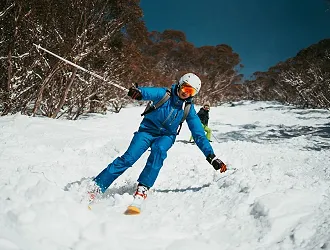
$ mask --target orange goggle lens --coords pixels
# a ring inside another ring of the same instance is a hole
[[[193,96],[197,94],[197,93],[196,89],[195,89],[189,85],[185,84],[181,86],[181,91],[185,93],[191,95],[189,96]]]

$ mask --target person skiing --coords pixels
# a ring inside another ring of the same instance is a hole
[[[145,166],[140,175],[137,181],[138,182],[136,190],[133,196],[133,201],[125,213],[128,214],[139,214],[143,202],[147,197],[148,190],[153,186],[167,156],[167,151],[171,148],[174,143],[185,111],[183,107],[185,103],[190,103],[193,97],[197,95],[201,87],[201,81],[199,77],[193,73],[187,73],[182,76],[179,81],[171,86],[170,96],[168,100],[159,107],[148,113],[144,117],[127,150],[122,156],[118,157],[94,178],[88,192],[91,203],[97,196],[105,192],[110,185],[128,168],[132,166],[142,155],[149,147],[151,151]],[[200,120],[196,112],[192,103],[186,118],[188,126],[197,145],[213,168],[223,173],[227,170],[226,164],[221,161],[215,154],[211,145],[206,137]],[[131,87],[128,92],[128,96],[135,100],[149,100],[153,101],[154,105],[162,99],[167,92],[167,88],[157,87]]]
[[[203,128],[206,133],[207,140],[208,139],[211,143],[211,130],[208,126],[209,116],[210,104],[209,102],[205,102],[197,114],[202,124]],[[189,141],[191,142],[193,141],[193,137],[192,134]]]

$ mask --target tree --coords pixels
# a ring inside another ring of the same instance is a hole
[[[270,68],[265,72],[254,72],[254,80],[244,82],[246,97],[258,100],[275,100],[289,104],[298,105],[302,107],[323,108],[330,108],[330,39],[325,39],[320,42],[298,52],[296,56],[278,64]]]
[[[186,36],[183,32],[174,30],[166,30],[162,33],[154,31],[149,34],[149,41],[147,49],[143,50],[148,59],[148,67],[153,67],[163,75],[168,77],[168,79],[176,79],[184,73],[189,72],[196,72],[202,79],[203,85],[202,90],[196,99],[197,102],[202,102],[207,99],[212,102],[216,103],[225,98],[226,94],[225,90],[240,79],[237,68],[240,62],[239,55],[233,51],[230,46],[223,44],[215,46],[205,46],[198,48],[186,40]]]
[[[169,85],[185,72],[193,72],[199,75],[203,82],[203,88],[196,101],[208,100],[215,103],[227,99],[226,90],[232,97],[238,88],[231,86],[242,78],[238,73],[240,58],[229,45],[206,46],[198,48],[186,40],[186,36],[182,31],[168,30],[161,32],[156,31],[148,33],[142,18],[143,14],[138,0],[64,0],[59,2],[55,0],[46,0],[42,1],[7,0],[1,2],[0,17],[3,24],[0,28],[0,40],[2,45],[0,49],[0,111],[2,115],[19,112],[30,115],[41,115],[53,118],[64,117],[75,119],[86,112],[104,112],[110,104],[117,112],[129,100],[124,98],[127,94],[107,83],[113,82],[128,88],[136,81],[146,85]],[[58,55],[104,77],[105,81],[100,80],[67,64],[42,50],[36,50],[35,43]]]
[[[16,0],[8,1],[1,8],[0,17],[3,18],[6,15],[4,27],[1,28],[1,41],[3,41],[3,46],[0,48],[1,55],[6,55],[1,58],[2,72],[8,72],[6,74],[1,74],[1,92],[0,95],[2,105],[0,110],[4,115],[10,112],[19,112],[45,115],[50,117],[56,117],[65,109],[69,117],[77,118],[82,112],[93,111],[99,106],[103,109],[107,102],[119,95],[123,96],[125,93],[120,93],[104,82],[92,78],[92,77],[76,70],[48,54],[36,50],[32,43],[40,44],[53,52],[103,76],[103,72],[106,71],[105,78],[110,81],[120,81],[128,70],[126,66],[128,63],[124,54],[125,42],[130,39],[131,41],[141,41],[143,36],[143,29],[131,27],[143,27],[143,22],[140,20],[142,13],[137,0],[121,1],[101,1],[101,0],[64,0],[60,2],[53,0],[40,1],[32,0],[31,1]],[[139,34],[137,30],[141,29],[142,33]]]

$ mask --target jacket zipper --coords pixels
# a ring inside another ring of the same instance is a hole
[[[176,120],[177,116],[178,116],[179,110],[178,110],[171,122],[170,121],[169,125],[172,125],[173,121]]]
[[[173,107],[172,109],[171,107],[171,112],[170,113],[163,123],[161,124],[164,125],[171,116],[174,111]]]

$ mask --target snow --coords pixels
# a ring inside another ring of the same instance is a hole
[[[282,249],[330,249],[330,204],[329,200],[330,174],[329,165],[330,159],[329,122],[330,112],[323,110],[303,110],[268,102],[242,102],[210,109],[210,124],[214,137],[213,147],[218,157],[228,164],[229,170],[224,174],[214,171],[196,145],[186,144],[178,141],[190,139],[189,129],[184,125],[175,145],[171,149],[155,185],[149,195],[141,216],[127,216],[122,214],[131,201],[137,178],[148,156],[148,151],[111,186],[104,197],[89,210],[81,200],[83,191],[79,185],[82,180],[96,175],[116,157],[125,151],[141,120],[142,107],[128,107],[117,114],[97,115],[83,118],[77,121],[59,120],[15,115],[0,117],[0,250],[77,250],[106,249],[163,250]]]

